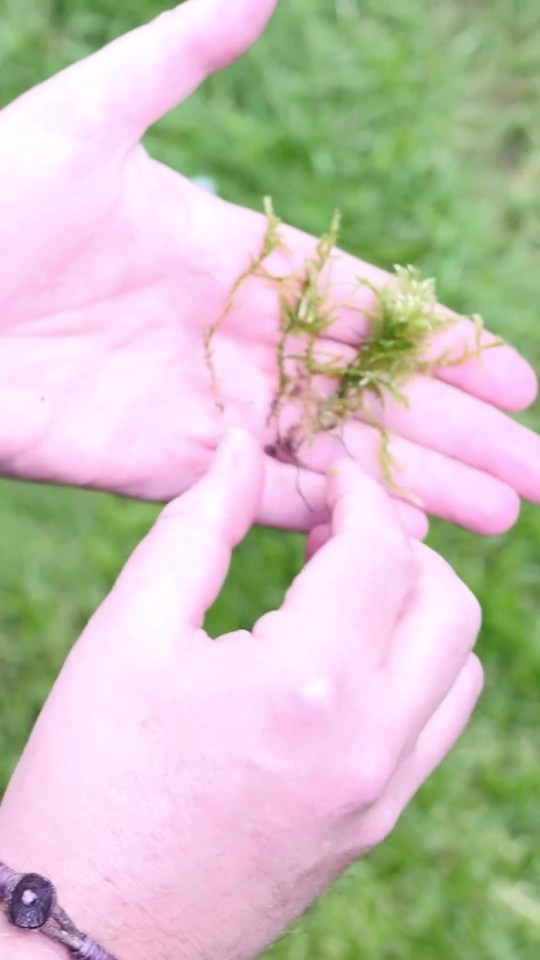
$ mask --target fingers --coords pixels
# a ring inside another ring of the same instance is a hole
[[[426,512],[464,527],[478,533],[493,535],[507,531],[515,522],[519,512],[519,498],[512,487],[487,473],[395,434],[390,435],[388,450],[393,465],[391,469],[392,480],[402,492],[416,498]],[[381,437],[378,429],[357,421],[344,425],[339,434],[322,433],[299,450],[299,458],[308,467],[317,471],[325,471],[345,450],[359,465],[363,471],[382,482],[386,482],[381,469]],[[430,418],[429,406],[421,413],[424,418]],[[440,426],[441,434],[447,429],[445,420]]]
[[[213,72],[226,66],[251,46],[263,30],[278,0],[229,0],[225,5],[219,0],[190,0],[157,17],[150,23],[125,35],[96,54],[73,66],[44,85],[40,91],[40,107],[46,110],[48,106],[61,112],[68,128],[79,135],[94,133],[108,133],[114,139],[137,141],[148,127],[186,98]]]
[[[365,477],[352,462],[344,460],[332,471],[328,485],[328,501],[332,516],[332,537],[319,551],[296,579],[288,592],[281,610],[265,617],[256,625],[254,634],[267,639],[277,634],[276,643],[287,643],[287,656],[302,664],[309,663],[310,669],[323,676],[331,676],[335,665],[344,663],[353,654],[362,658],[362,664],[381,661],[398,617],[414,581],[416,562],[409,540],[404,532],[392,502],[377,484]],[[279,631],[271,629],[279,621]]]
[[[415,741],[424,727],[452,688],[469,657],[480,629],[481,613],[477,600],[442,558],[422,544],[413,544],[418,564],[418,578],[407,608],[394,635],[383,671],[382,682],[392,698],[394,715],[399,718],[400,733],[408,742]]]
[[[439,368],[437,372],[438,379],[501,409],[515,412],[525,409],[535,401],[538,391],[538,381],[535,371],[515,349],[506,344],[493,345],[498,339],[485,330],[480,337],[484,349],[480,357],[474,356],[477,351],[477,328],[472,322],[463,319],[434,337],[428,355],[430,359],[436,359],[445,355],[458,358],[468,351],[473,354],[466,362]]]
[[[312,527],[329,519],[329,511],[326,499],[326,477],[320,473],[315,473],[292,464],[282,463],[269,456],[265,456],[265,477],[264,490],[257,519],[262,525],[304,533]]]
[[[474,654],[470,654],[451,689],[421,733],[410,756],[402,763],[389,783],[384,796],[379,805],[382,809],[386,808],[388,818],[394,822],[418,790],[449,753],[464,732],[483,688],[483,671],[479,660]]]
[[[530,365],[510,346],[506,345],[484,351],[480,360],[471,359],[465,363],[438,369],[438,378],[503,410],[516,411],[526,408],[535,400],[538,387],[536,375]],[[339,342],[355,345],[366,336],[369,329],[368,315],[375,305],[375,297],[368,287],[358,284],[359,276],[378,288],[392,280],[388,273],[343,252],[338,252],[322,280],[327,286],[329,296],[338,306],[336,323],[331,330],[331,338]],[[476,326],[468,319],[456,318],[456,323],[434,338],[428,356],[433,359],[448,351],[455,357],[462,355],[466,349],[476,347]],[[287,228],[285,238],[299,265],[313,254],[315,240],[306,234],[292,228]],[[487,331],[482,336],[482,342],[487,345],[496,339]]]
[[[148,535],[134,552],[102,610],[114,620],[117,615],[119,632],[142,641],[171,643],[185,630],[200,628],[206,611],[221,588],[228,570],[232,549],[246,534],[257,512],[263,484],[263,458],[256,441],[244,432],[234,429],[227,434],[220,447],[209,472],[188,492],[167,506]]]
[[[479,661],[471,652],[478,631],[480,619],[478,603],[442,559],[418,543],[415,547],[419,563],[418,583],[388,651],[387,661],[379,673],[374,691],[372,741],[377,745],[376,756],[384,758],[385,749],[392,761],[382,771],[391,770],[391,776],[384,783],[382,792],[362,822],[362,838],[369,848],[379,843],[390,833],[406,805],[424,781],[447,754],[463,731],[482,689],[483,673]],[[366,749],[363,743],[360,754],[363,768],[366,764]],[[366,738],[366,723],[361,735]]]
[[[330,515],[326,497],[327,483],[326,476],[292,464],[279,462],[268,455],[265,460],[265,486],[257,521],[263,525],[304,532],[325,524],[327,532],[323,540],[328,540]],[[395,499],[395,508],[408,535],[423,540],[428,533],[428,521],[421,509]],[[326,462],[328,468],[343,455],[343,447],[336,447],[334,456]]]
[[[364,470],[380,478],[380,432],[365,425],[369,421],[384,426],[390,433],[390,452],[400,469],[394,478],[397,485],[418,496],[427,511],[480,533],[491,534],[500,533],[512,526],[517,517],[519,505],[515,494],[533,502],[540,502],[540,437],[493,406],[433,377],[416,376],[404,388],[407,404],[396,401],[387,395],[383,403],[367,390],[363,398],[363,412],[357,419],[365,424],[355,428],[350,421],[338,432],[321,434],[298,450],[300,460],[313,470],[325,471],[339,456],[340,446],[361,463]],[[339,366],[353,357],[353,349],[344,345],[338,348],[325,338],[317,343],[317,356],[322,360]],[[335,382],[319,376],[315,387],[323,400],[335,390]],[[287,425],[295,425],[299,409],[292,404],[283,413],[282,418]]]
[[[490,474],[514,489],[521,496],[533,502],[540,502],[540,437],[491,406],[451,386],[430,378],[418,377],[407,386],[406,393],[410,404],[407,408],[388,399],[382,411],[373,401],[371,406],[373,411],[389,429],[416,443]]]
[[[394,501],[396,512],[404,529],[408,536],[421,541],[425,539],[429,531],[429,524],[427,518],[423,512],[417,508],[406,503]],[[329,523],[315,525],[308,534],[306,545],[306,559],[308,562],[331,537],[331,528]]]

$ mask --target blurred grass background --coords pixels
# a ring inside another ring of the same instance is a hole
[[[537,0],[284,0],[263,41],[242,62],[209,82],[192,100],[151,131],[147,146],[157,157],[190,175],[213,177],[222,196],[257,207],[268,192],[285,220],[317,233],[325,228],[336,205],[344,212],[343,246],[382,266],[411,261],[438,278],[441,297],[456,309],[481,312],[494,330],[512,340],[540,370],[540,5]],[[540,512],[525,506],[518,526],[508,536],[487,541],[435,523],[429,540],[452,562],[481,599],[486,614],[480,649],[487,671],[487,688],[470,731],[449,761],[427,784],[384,847],[348,874],[271,952],[278,960],[357,960],[459,960],[538,960],[540,949],[539,781],[540,777]],[[5,783],[64,655],[153,517],[156,509],[98,495],[4,483],[0,487],[0,746],[1,784]],[[163,9],[157,0],[0,0],[0,103]],[[225,591],[208,619],[212,632],[248,625],[265,609],[275,606],[302,559],[301,538],[254,530],[237,554]],[[525,419],[539,428],[540,415],[533,411]]]

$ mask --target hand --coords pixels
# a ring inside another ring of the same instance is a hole
[[[479,626],[478,604],[441,558],[403,534],[390,499],[349,461],[342,461],[329,480],[328,497],[333,533],[291,586],[282,608],[263,617],[250,633],[241,630],[211,641],[202,628],[204,613],[224,582],[232,547],[242,538],[258,511],[263,481],[263,458],[253,438],[234,430],[223,444],[208,475],[164,512],[75,646],[40,717],[0,809],[0,847],[3,859],[16,870],[41,872],[57,882],[60,902],[80,927],[121,958],[247,958],[256,955],[346,868],[388,835],[404,806],[461,734],[480,691],[483,671],[471,651]],[[25,937],[1,931],[10,960],[27,957]]]
[[[267,222],[262,215],[227,204],[150,158],[139,142],[147,127],[185,98],[212,72],[242,53],[262,31],[276,0],[211,0],[191,0],[29,92],[0,114],[0,465],[3,473],[25,478],[96,487],[145,498],[169,500],[202,476],[227,424],[246,427],[270,447],[277,439],[268,417],[277,388],[276,349],[279,325],[277,295],[261,280],[246,285],[234,311],[214,337],[212,347],[225,411],[215,405],[203,344],[204,333],[220,317],[234,283],[260,249]],[[419,498],[426,510],[483,533],[501,532],[516,520],[520,496],[540,499],[540,443],[536,437],[500,412],[522,408],[533,400],[537,385],[531,369],[509,348],[487,351],[482,361],[442,371],[438,379],[419,378],[410,386],[411,410],[387,406],[386,421],[395,434],[392,452],[402,467],[398,482]],[[348,426],[342,439],[324,435],[299,455],[305,469],[267,458],[266,486],[257,520],[302,530],[324,520],[324,472],[345,448],[370,474],[378,475],[378,434],[359,420]],[[332,271],[332,292],[337,302],[351,302],[331,332],[333,346],[358,341],[366,327],[357,310],[369,307],[371,294],[357,292],[358,274],[378,285],[387,279],[381,271],[342,254]],[[292,229],[284,231],[290,253],[276,255],[276,266],[296,270],[314,250],[314,239]],[[469,323],[462,322],[450,336],[457,349],[473,337]]]

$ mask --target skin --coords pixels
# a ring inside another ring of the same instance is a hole
[[[142,498],[169,500],[187,488],[206,471],[224,429],[233,423],[248,429],[267,447],[277,444],[276,427],[267,422],[277,387],[276,350],[279,332],[277,293],[261,280],[249,282],[211,344],[223,410],[216,405],[202,343],[205,331],[220,317],[235,280],[259,252],[267,223],[263,215],[223,202],[149,157],[139,142],[147,128],[192,93],[207,76],[235,59],[259,37],[275,7],[275,0],[229,0],[225,11],[219,0],[191,0],[35,88],[0,113],[0,470],[10,476],[107,489]],[[536,378],[528,365],[509,347],[488,351],[482,360],[443,370],[433,379],[418,378],[409,388],[410,409],[387,405],[382,416],[395,435],[391,451],[402,467],[398,482],[417,497],[424,510],[485,534],[500,533],[516,521],[520,498],[540,500],[540,439],[504,414],[527,406],[536,397]],[[265,489],[256,518],[261,523],[302,530],[327,522],[324,473],[345,450],[371,475],[379,476],[378,433],[363,422],[349,423],[342,437],[322,435],[299,453],[303,469],[266,456]],[[388,279],[383,272],[341,252],[324,280],[339,307],[336,325],[320,348],[339,353],[365,337],[372,294],[356,285],[358,275],[380,285]],[[278,271],[298,270],[314,249],[314,239],[288,226],[284,229],[287,248],[274,255],[269,266]],[[447,347],[459,354],[474,339],[470,324],[464,320],[432,348]],[[421,511],[407,507],[407,521],[420,537],[427,528]]]
[[[225,412],[217,409],[201,347],[203,332],[220,315],[233,282],[261,246],[265,219],[210,196],[148,157],[138,142],[146,128],[257,39],[273,9],[271,0],[230,0],[225,16],[218,0],[192,0],[24,96],[0,114],[0,461],[5,475],[104,488],[145,498],[168,499],[191,487],[166,509],[75,646],[42,712],[0,807],[0,850],[10,866],[52,876],[63,904],[80,925],[122,958],[252,958],[287,927],[347,866],[385,838],[413,794],[460,736],[481,689],[482,670],[472,651],[480,623],[478,604],[443,561],[404,532],[423,521],[412,507],[398,515],[385,494],[348,459],[324,478],[343,443],[323,435],[304,454],[304,472],[262,456],[261,446],[276,441],[266,423],[276,384],[277,307],[274,294],[259,283],[248,287],[213,343]],[[538,497],[538,440],[500,412],[524,407],[535,397],[536,378],[514,351],[505,348],[486,354],[484,365],[472,363],[411,386],[411,409],[405,413],[386,407],[409,483],[429,510],[488,534],[507,528],[517,516],[518,496]],[[281,610],[268,614],[252,629],[210,641],[203,629],[204,613],[223,584],[232,549],[255,520],[298,529],[313,527],[308,565],[292,586]],[[380,284],[383,273],[342,254],[327,281],[342,309],[327,349],[343,350],[367,331],[354,281],[359,273]],[[58,947],[14,932],[0,919],[0,953],[10,958],[58,957]],[[377,473],[375,435],[361,422],[351,424],[346,446],[365,472]],[[287,227],[287,251],[276,256],[275,269],[295,269],[313,249],[313,239]],[[251,430],[229,434],[209,474],[199,482],[228,423]],[[472,337],[464,322],[450,336],[457,351]]]
[[[203,629],[204,614],[224,582],[232,550],[258,515],[264,482],[264,462],[257,440],[235,429],[226,436],[207,476],[166,509],[132,557],[71,653],[37,723],[0,808],[0,849],[4,860],[16,869],[38,871],[55,879],[61,904],[81,926],[119,958],[163,960],[247,960],[262,951],[345,869],[386,837],[406,804],[461,734],[482,687],[482,669],[472,650],[481,621],[477,602],[440,557],[406,535],[391,500],[348,459],[331,471],[326,492],[332,531],[291,586],[281,609],[267,614],[249,632],[239,631],[211,641]],[[13,960],[59,956],[59,947],[0,923],[0,955]]]

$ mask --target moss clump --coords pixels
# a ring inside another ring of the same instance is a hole
[[[376,288],[363,278],[357,280],[359,286],[369,287],[373,294],[373,307],[367,314],[370,334],[355,347],[344,347],[340,357],[338,344],[333,344],[331,355],[321,349],[321,340],[336,322],[339,305],[330,297],[331,261],[339,237],[340,217],[336,212],[327,232],[319,239],[313,256],[307,259],[299,273],[276,277],[266,268],[266,260],[278,247],[284,247],[280,222],[268,198],[265,203],[268,224],[260,253],[234,284],[221,317],[205,334],[205,351],[218,405],[218,384],[211,351],[212,337],[229,314],[241,285],[250,277],[256,277],[273,284],[279,296],[280,333],[276,349],[278,383],[269,418],[275,422],[277,441],[271,451],[299,463],[298,455],[302,445],[310,442],[321,431],[339,432],[348,421],[358,417],[378,428],[381,437],[380,464],[383,478],[395,492],[408,496],[396,483],[395,472],[400,469],[389,454],[389,433],[372,412],[374,397],[381,409],[387,397],[408,406],[405,386],[417,374],[432,375],[438,368],[462,363],[486,349],[481,340],[483,324],[478,314],[469,318],[476,325],[475,345],[456,355],[444,353],[431,359],[426,359],[434,336],[461,319],[443,313],[437,308],[436,285],[432,279],[423,279],[417,269],[411,266],[396,266],[394,275],[386,285]],[[285,434],[280,430],[280,415],[285,406],[297,408],[297,415]]]

